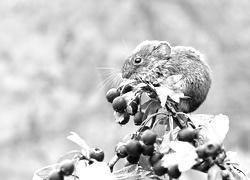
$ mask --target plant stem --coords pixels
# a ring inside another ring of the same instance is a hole
[[[117,163],[120,158],[121,157],[119,157],[116,155],[113,156],[113,157],[108,164],[108,165],[110,168],[111,172],[113,172],[113,168],[116,163]]]

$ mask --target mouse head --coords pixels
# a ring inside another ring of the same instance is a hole
[[[138,45],[132,52],[131,54],[126,60],[123,65],[122,72],[122,78],[131,79],[136,79],[136,77],[140,77],[141,74],[145,72],[148,73],[153,68],[156,61],[163,60],[167,60],[170,58],[171,48],[168,42],[164,41],[144,41]]]

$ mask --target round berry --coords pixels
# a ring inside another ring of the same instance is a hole
[[[128,154],[126,150],[126,146],[124,145],[119,145],[121,146],[117,146],[116,151],[117,156],[120,158],[125,158]]]
[[[119,96],[120,96],[120,92],[115,88],[113,88],[109,90],[106,94],[106,98],[108,102],[112,103],[115,98]]]
[[[136,102],[132,101],[129,105],[128,107],[127,105],[127,111],[128,111],[130,115],[135,115],[137,113],[138,109],[138,104]]]
[[[162,166],[162,162],[161,161],[157,161],[153,166],[153,170],[154,172],[157,176],[161,176],[167,173],[168,171],[168,169]]]
[[[153,145],[156,141],[156,137],[157,137],[156,133],[152,130],[148,129],[149,130],[146,130],[142,133],[141,138],[144,144],[149,145]]]
[[[124,86],[122,90],[123,95],[124,94],[133,90],[133,87],[130,85],[128,84]]]
[[[74,163],[72,160],[65,160],[61,162],[60,166],[60,170],[63,174],[63,175],[67,176],[71,175],[74,171],[75,168]]]
[[[211,143],[206,144],[205,151],[205,153],[209,156],[216,157],[221,151],[221,147],[219,143],[215,143],[209,142]]]
[[[181,129],[178,134],[178,140],[180,141],[184,141],[191,142],[195,139],[197,134],[195,130],[193,128],[189,127],[186,128],[182,129]]]
[[[137,164],[139,162],[140,156],[141,155],[137,156],[128,155],[126,159],[127,159],[127,161],[131,164]]]
[[[157,151],[153,152],[154,153],[150,156],[149,161],[150,165],[152,166],[163,157],[163,154],[159,152],[155,152]]]
[[[171,167],[168,169],[168,175],[172,178],[178,179],[181,175],[181,173],[178,168],[178,165],[175,165]]]
[[[154,150],[154,145],[145,145],[143,142],[142,144],[142,148],[143,150],[142,151],[143,155],[150,156],[153,154]]]
[[[201,145],[196,148],[196,152],[198,156],[198,158],[202,158],[200,159],[204,158],[207,158],[208,156],[205,151],[206,147],[206,145],[204,144],[202,145]]]
[[[126,150],[128,154],[128,155],[132,156],[136,156],[136,157],[140,155],[142,152],[142,147],[139,141],[135,140],[129,140],[126,144]]]
[[[134,124],[138,126],[139,125],[141,125],[143,121],[143,117],[144,113],[142,111],[138,111],[134,116]]]
[[[90,158],[92,158],[100,162],[103,161],[104,157],[104,151],[100,148],[91,148],[90,151]]]
[[[113,109],[117,112],[124,112],[125,108],[126,110],[127,104],[125,98],[121,96],[116,97],[113,101],[112,106],[113,104]]]
[[[125,112],[123,114],[122,112],[120,119],[119,117],[119,122],[117,122],[121,125],[124,125],[128,123],[130,118],[130,117],[129,113]]]
[[[54,170],[53,170],[49,173],[49,177],[48,180],[64,180],[64,176],[60,170],[56,169]]]

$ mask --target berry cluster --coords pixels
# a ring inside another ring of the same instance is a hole
[[[72,159],[73,160],[67,159],[63,160],[59,165],[59,168],[53,169],[50,172],[48,178],[48,180],[64,180],[64,177],[67,176],[73,176],[73,174],[75,170],[75,166],[76,166],[78,161],[82,160],[86,160],[90,163],[89,164],[95,163],[93,162],[98,161],[100,162],[103,161],[104,157],[104,151],[100,148],[91,148],[89,151],[89,157],[82,156]]]
[[[130,116],[134,116],[134,121],[135,125],[140,125],[142,122],[143,113],[140,109],[140,95],[136,95],[132,97],[130,97],[130,99],[126,96],[128,92],[132,92],[134,88],[130,85],[129,84],[125,86],[117,89],[115,88],[110,89],[106,94],[106,98],[108,102],[112,103],[112,106],[117,115],[118,117],[119,115],[119,119],[118,123],[122,125],[123,125],[127,124],[130,118]]]
[[[103,163],[109,173],[115,176],[116,172],[112,173],[113,167],[118,160],[122,158],[126,160],[128,166],[128,175],[130,167],[140,167],[147,171],[144,174],[139,170],[133,174],[139,173],[141,179],[151,179],[151,175],[158,176],[168,175],[172,179],[179,178],[183,172],[191,168],[199,171],[208,173],[208,180],[218,179],[227,180],[232,179],[233,164],[228,162],[226,153],[222,145],[223,137],[224,134],[220,132],[222,127],[225,134],[227,132],[225,127],[228,126],[227,122],[224,116],[217,117],[217,119],[224,121],[224,124],[220,122],[215,126],[216,123],[210,124],[210,118],[208,123],[195,125],[188,115],[184,113],[175,111],[176,106],[179,98],[184,97],[173,90],[169,90],[169,95],[165,95],[166,87],[158,87],[145,82],[138,84],[134,84],[134,82],[126,82],[121,84],[118,88],[112,88],[106,94],[107,101],[112,104],[116,121],[118,124],[123,125],[127,124],[132,116],[135,126],[139,126],[136,132],[130,134],[130,139],[125,142],[119,142],[115,149],[115,155],[108,164]],[[104,153],[102,149],[98,148],[89,148],[81,138],[75,133],[71,133],[75,138],[67,138],[81,146],[82,151],[71,160],[67,159],[56,165],[44,179],[53,180],[63,180],[67,177],[71,176],[75,179],[81,179],[78,175],[78,164],[81,160],[86,167],[92,165],[95,169],[104,159]],[[217,130],[221,136],[217,139],[213,136],[209,137],[209,127],[212,131]],[[158,132],[158,127],[163,129],[163,134]],[[126,166],[119,172],[126,172]],[[181,155],[182,151],[187,158]],[[233,176],[240,171],[236,169],[237,172]],[[150,174],[149,178],[146,176]]]
[[[150,129],[146,129],[146,130],[142,132],[137,136],[136,136],[132,139],[128,140],[126,143],[122,143],[117,146],[116,149],[116,153],[119,158],[125,158],[126,156],[127,161],[131,164],[135,164],[139,161],[141,154],[145,155],[146,156],[152,156],[155,150],[154,145],[156,143],[157,135],[154,131]]]

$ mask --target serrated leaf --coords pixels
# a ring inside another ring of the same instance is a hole
[[[224,142],[223,141],[229,129],[229,119],[227,116],[220,114],[215,116],[208,122],[204,122],[204,123],[202,126],[201,124],[201,128],[199,132],[199,137],[204,143],[210,141],[212,141],[220,143],[220,144]]]
[[[161,103],[161,107],[162,107],[164,108],[168,97],[170,94],[174,94],[174,91],[165,86],[158,86],[160,87],[155,87],[156,92],[159,98]]]
[[[85,168],[84,168],[80,171],[79,172],[78,177],[79,175],[79,180],[98,180],[102,179],[113,180],[117,180],[114,174],[111,173],[110,170],[109,166],[104,162],[95,162],[89,166]]]
[[[85,141],[81,138],[80,137],[78,134],[72,131],[70,131],[71,135],[66,138],[77,144],[82,148],[82,154],[86,156],[87,157],[89,157],[89,152],[90,148]]]

